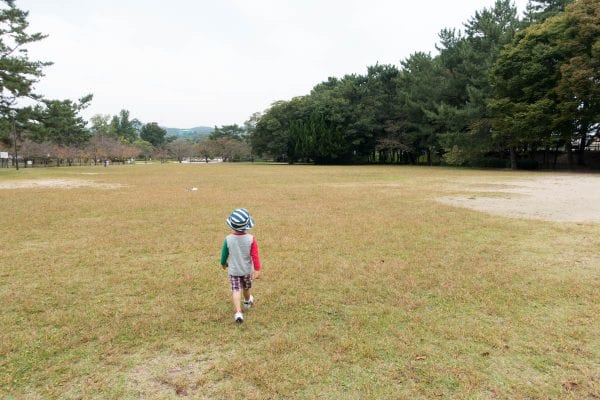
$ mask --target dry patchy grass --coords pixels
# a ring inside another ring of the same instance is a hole
[[[470,179],[496,181],[526,176],[522,174],[407,167],[332,167],[222,164],[218,165],[149,165],[0,171],[2,182],[30,179],[89,180],[98,185],[63,188],[34,187],[0,190],[2,250],[0,273],[0,398],[193,398],[200,399],[345,398],[600,399],[599,225],[532,221],[495,216],[441,204],[433,199],[449,193],[449,180]],[[255,285],[256,306],[241,327],[233,324],[226,276],[217,265],[220,247],[227,230],[224,220],[232,208],[245,206],[253,213],[264,265],[263,277]]]

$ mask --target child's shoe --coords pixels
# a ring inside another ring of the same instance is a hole
[[[236,323],[242,323],[244,319],[243,316],[242,312],[238,312],[234,314],[234,319]]]
[[[249,299],[243,301],[243,305],[245,309],[249,309],[253,306],[254,300],[253,296],[251,295]]]

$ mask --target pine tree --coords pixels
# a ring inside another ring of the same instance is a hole
[[[526,25],[543,22],[547,19],[564,11],[567,5],[573,3],[575,0],[529,0],[526,7],[525,16],[524,21]]]
[[[27,18],[29,13],[16,8],[13,0],[2,0],[3,6],[0,10],[0,118],[12,119],[18,106],[17,100],[25,97],[37,99],[42,98],[34,92],[33,85],[43,76],[42,68],[52,64],[48,62],[34,61],[29,60],[26,45],[43,39],[47,36],[40,33],[31,34],[26,31],[29,25]]]

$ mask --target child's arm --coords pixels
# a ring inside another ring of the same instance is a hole
[[[255,270],[254,276],[257,280],[259,278],[260,274],[261,267],[261,263],[258,250],[258,245],[255,237],[253,240],[251,247],[250,252],[254,267],[254,272]]]
[[[220,263],[223,269],[228,267],[228,265],[227,261],[229,254],[227,243],[227,239],[225,239],[223,245],[221,255]]]

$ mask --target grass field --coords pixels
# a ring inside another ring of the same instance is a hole
[[[416,167],[329,167],[270,165],[166,165],[0,170],[0,182],[22,179],[79,179],[124,187],[37,188],[1,190],[0,321],[0,399],[133,399],[137,398],[254,399],[296,398],[301,399],[600,399],[600,224],[553,223],[495,216],[440,204],[434,198],[448,194],[447,183],[469,177],[490,181],[528,176],[519,173]],[[241,326],[234,325],[227,276],[217,265],[229,211],[245,205],[254,215],[264,272],[254,287],[256,303]]]

